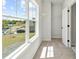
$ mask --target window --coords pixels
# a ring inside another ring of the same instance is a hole
[[[35,4],[33,2],[29,1],[29,38],[33,37],[36,33],[36,27],[37,15],[37,8]]]
[[[29,38],[32,38],[35,34],[35,26],[36,22],[34,21],[30,21],[29,24]]]
[[[2,37],[3,52],[2,50],[3,54],[2,52],[3,58],[4,58],[8,56],[9,55],[19,47],[23,44],[31,40],[28,39],[30,39],[34,36],[35,36],[37,32],[36,28],[37,30],[37,21],[38,23],[37,17],[38,13],[37,15],[37,7],[33,1],[31,0],[29,0],[29,3],[28,0],[3,0],[3,4],[2,9],[3,7],[3,13],[2,18],[3,16],[2,25],[2,32],[3,36],[2,34],[3,39]]]
[[[15,50],[25,42],[25,34],[26,30],[25,32],[26,25],[26,21],[28,16],[27,15],[27,8],[25,6],[25,2],[24,4],[25,0],[3,0],[3,18],[2,23],[3,21],[2,28],[3,36],[2,41],[3,45],[2,43],[3,47],[3,58],[7,56]]]
[[[15,16],[16,14],[16,0],[3,0],[3,7],[2,5],[3,11],[3,15],[11,16]]]

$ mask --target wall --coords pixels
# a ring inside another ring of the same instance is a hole
[[[76,45],[76,4],[74,4],[71,9],[71,30],[72,28],[71,33],[71,45]]]
[[[16,59],[33,59],[33,57],[35,54],[41,42],[39,38],[38,38],[26,48]]]
[[[71,8],[70,7],[77,1],[75,0],[65,0],[63,3],[62,8],[63,6],[62,11],[62,28],[63,26],[62,33],[62,38],[64,45],[69,46],[71,45],[71,41],[70,34],[68,36],[68,28],[67,30],[68,21],[71,21],[69,20],[71,16],[69,13],[69,16],[67,10]],[[69,38],[70,42],[68,43],[67,41]],[[71,10],[70,9],[70,11],[71,11]],[[69,31],[70,31],[70,30],[69,29]]]
[[[52,9],[51,10],[52,12],[51,19],[52,17],[51,22],[51,27],[52,31],[51,29],[52,34],[52,36],[51,34],[52,38],[61,38],[62,36],[62,32],[61,28],[62,22],[62,8],[61,4],[52,4]]]
[[[42,37],[43,41],[50,41],[51,39],[51,1],[49,0],[42,0]]]
[[[72,6],[76,1],[77,0],[65,0],[62,6],[64,7],[62,8],[67,8]]]

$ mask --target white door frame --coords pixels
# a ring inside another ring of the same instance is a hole
[[[68,18],[67,29],[68,29],[67,34],[67,40],[69,40],[68,45],[68,47],[71,47],[71,7],[69,7],[68,10],[69,10],[68,14]],[[68,28],[68,26],[69,26],[69,27]]]
[[[69,10],[68,15],[68,26],[69,24],[68,31],[68,35],[67,33],[68,37],[69,42],[70,41],[68,46],[71,47],[71,8],[76,2],[72,4],[68,9]]]

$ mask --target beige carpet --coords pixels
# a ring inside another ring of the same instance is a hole
[[[76,59],[75,53],[74,53],[72,49],[64,46],[61,39],[52,39],[52,41],[50,42],[42,42],[34,57],[33,59]]]

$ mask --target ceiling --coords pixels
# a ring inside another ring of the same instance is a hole
[[[65,1],[63,0],[51,0],[53,4],[56,3],[54,4],[59,3],[63,3]]]

